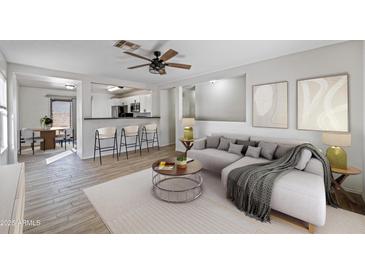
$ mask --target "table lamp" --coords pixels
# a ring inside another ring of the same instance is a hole
[[[192,127],[195,123],[195,119],[193,118],[184,118],[183,117],[182,122],[184,129],[184,140],[193,140],[193,129]]]
[[[327,150],[326,155],[331,165],[331,167],[342,169],[347,169],[347,155],[345,151],[342,147],[346,147],[351,146],[351,134],[349,133],[323,133],[322,136],[322,142],[330,146]]]

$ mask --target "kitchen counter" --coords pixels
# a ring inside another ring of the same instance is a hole
[[[152,116],[154,117],[94,117],[96,118],[90,117],[84,118],[84,120],[97,120],[114,119],[160,119],[160,117],[156,116]]]

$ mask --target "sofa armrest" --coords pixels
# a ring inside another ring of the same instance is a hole
[[[304,171],[321,176],[322,178],[324,175],[324,173],[322,163],[317,159],[312,157],[307,164],[304,170]]]
[[[205,137],[203,138],[201,138],[194,140],[194,143],[192,149],[199,150],[205,149],[206,147],[206,140],[207,138]]]

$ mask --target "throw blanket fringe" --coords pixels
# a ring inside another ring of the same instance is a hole
[[[326,200],[329,205],[337,208],[337,202],[331,190],[332,174],[328,160],[315,146],[306,143],[299,145],[294,148],[281,158],[268,163],[255,164],[234,169],[229,174],[227,184],[227,198],[231,199],[235,204],[237,208],[245,212],[249,216],[261,221],[266,222],[270,221],[270,215],[271,209],[270,205],[271,201],[272,190],[275,180],[286,173],[295,168],[300,158],[302,150],[306,149],[312,152],[312,156],[318,159],[322,164],[324,172],[324,180],[326,195]]]

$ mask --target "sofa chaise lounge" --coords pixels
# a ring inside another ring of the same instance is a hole
[[[313,233],[316,226],[324,226],[326,218],[326,199],[323,175],[323,168],[321,163],[318,159],[312,158],[308,158],[301,168],[292,170],[279,177],[275,182],[272,193],[271,208],[275,210],[296,218],[301,220],[307,223],[309,232]],[[259,146],[264,143],[269,143],[277,146],[273,155],[273,159],[281,157],[287,151],[293,147],[306,142],[285,139],[250,136],[218,136],[214,135],[196,140],[192,149],[188,153],[188,157],[199,160],[202,164],[204,169],[219,174],[221,178],[222,185],[226,187],[229,173],[234,169],[239,167],[257,163],[261,163],[271,161],[264,158],[261,152],[259,157],[246,156],[243,149],[240,153],[233,153],[225,146],[220,145],[223,139],[230,139],[229,144],[246,144],[246,150],[248,146]]]

